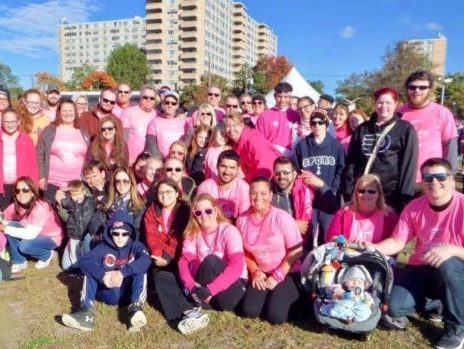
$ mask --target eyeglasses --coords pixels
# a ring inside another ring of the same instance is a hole
[[[365,193],[373,195],[378,193],[378,191],[377,190],[369,189],[359,189],[356,191],[360,194],[367,194]]]
[[[19,195],[21,193],[27,193],[31,192],[31,189],[27,188],[16,188],[15,191],[14,191],[16,195]]]
[[[113,105],[117,102],[116,101],[107,99],[108,98],[102,98],[102,100],[105,104],[106,103]]]
[[[118,185],[122,184],[127,185],[129,185],[131,183],[130,179],[115,179],[115,184]]]
[[[171,102],[167,101],[167,103],[165,100],[164,104],[170,106],[168,105],[175,106],[179,103],[175,102]]]
[[[304,105],[300,107],[297,108],[298,111],[301,111],[306,108],[312,106],[311,104],[307,104],[305,105]]]
[[[117,92],[120,94],[129,94],[130,92],[131,91],[118,90]]]
[[[217,93],[208,93],[208,96],[212,97],[210,96],[218,97],[221,95]]]
[[[208,208],[203,210],[197,209],[199,210],[194,210],[193,212],[196,217],[200,217],[204,214],[208,215],[208,216],[213,214],[214,211],[213,208]]]
[[[30,106],[38,106],[42,103],[41,102],[25,101],[26,104]]]
[[[252,102],[250,101],[243,101],[242,100],[241,105],[249,104],[252,104]]]
[[[200,115],[203,116],[211,116],[212,114],[208,112],[201,112]]]
[[[147,100],[154,101],[155,99],[155,97],[153,96],[147,96],[145,95],[141,97],[142,99]]]
[[[255,105],[263,105],[264,103],[265,102],[261,101],[257,100],[259,101],[253,101],[252,104]]]
[[[430,86],[420,85],[408,85],[408,90],[413,91],[418,89],[422,91],[423,91],[430,88]]]
[[[234,109],[239,107],[239,105],[236,105],[226,104],[226,107],[229,108],[234,108]]]
[[[122,232],[112,231],[111,234],[111,236],[116,237],[127,237],[131,234],[128,232]]]
[[[164,191],[159,191],[158,194],[159,196],[168,195],[172,195],[176,192],[173,190],[168,190]]]
[[[433,182],[434,179],[437,179],[438,182],[442,182],[446,181],[450,174],[446,173],[432,173],[430,174],[422,174],[422,178],[424,182],[429,183]]]
[[[283,175],[287,176],[291,174],[293,172],[289,170],[286,170],[288,171],[283,170],[275,172],[275,175],[278,176],[283,176]]]
[[[177,168],[167,167],[166,170],[166,172],[173,172],[173,171],[177,172],[181,172],[184,170],[181,168]]]
[[[8,121],[6,120],[2,120],[2,123],[5,124],[16,124],[20,121],[16,120]]]
[[[323,121],[310,121],[310,125],[312,126],[321,125],[319,126],[325,125],[325,122]]]
[[[113,126],[109,127],[103,127],[101,128],[101,132],[110,131],[112,131],[116,128]]]

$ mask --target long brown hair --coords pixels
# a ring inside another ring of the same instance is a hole
[[[128,152],[124,141],[123,134],[120,124],[116,121],[116,117],[112,115],[108,115],[100,120],[98,128],[98,133],[95,137],[91,145],[91,154],[92,158],[101,162],[104,164],[106,170],[108,171],[115,167],[128,167]],[[101,132],[101,128],[105,122],[111,122],[115,128],[115,136],[111,151],[108,156],[106,152],[105,141]],[[113,159],[114,164],[110,163]]]
[[[79,117],[76,105],[75,104],[71,99],[63,99],[59,102],[56,113],[56,118],[53,122],[56,126],[60,126],[63,122],[61,111],[63,105],[68,104],[72,105],[74,110],[75,117],[73,123],[73,127],[77,129],[79,129]]]
[[[115,180],[117,173],[123,172],[127,174],[130,180],[131,184],[130,191],[129,190],[130,198],[130,207],[136,212],[143,210],[145,206],[143,198],[140,195],[137,190],[137,184],[132,170],[125,168],[117,168],[113,173],[110,184],[108,192],[108,198],[104,208],[105,211],[110,211],[115,202],[116,197]]]
[[[33,196],[30,202],[26,207],[19,202],[16,195],[13,196],[14,212],[14,220],[20,220],[26,218],[30,215],[37,202],[40,198],[39,190],[34,182],[31,177],[25,176],[21,176],[15,181],[14,186],[15,190],[19,182],[24,182],[33,194]],[[20,209],[22,208],[26,210],[24,214],[20,215]]]
[[[43,100],[43,97],[40,91],[36,89],[29,89],[23,94],[22,101],[18,106],[17,110],[20,123],[20,129],[25,132],[27,133],[31,133],[33,128],[33,116],[30,114],[25,105],[25,101],[29,95],[35,94],[39,96],[40,98],[41,104]]]
[[[199,124],[195,129],[191,140],[188,149],[188,157],[191,159],[195,157],[200,151],[201,150],[198,146],[196,140],[196,136],[201,132],[206,132],[207,136],[205,146],[206,149],[208,146],[209,139],[211,135],[211,129],[210,127],[203,124]]]

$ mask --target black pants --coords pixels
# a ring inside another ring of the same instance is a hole
[[[60,189],[60,187],[53,184],[48,183],[47,186],[47,187],[43,192],[43,197],[47,200],[52,204],[55,203],[55,196],[56,192]]]
[[[284,280],[275,287],[272,291],[268,290],[259,290],[253,287],[250,282],[247,289],[247,292],[242,302],[242,309],[244,316],[251,318],[256,318],[261,316],[272,324],[279,324],[287,322],[292,305],[299,301],[301,294],[301,290],[298,285],[299,273],[291,273],[286,276]]]
[[[13,184],[4,184],[4,193],[0,195],[0,208],[3,212],[12,202],[13,196],[14,195],[15,185]]]

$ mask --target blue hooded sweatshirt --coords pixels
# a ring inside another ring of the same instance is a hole
[[[146,273],[151,264],[151,258],[145,246],[140,242],[135,240],[135,236],[136,230],[134,226],[132,217],[125,210],[121,210],[113,213],[105,228],[104,239],[100,244],[79,259],[79,266],[83,274],[96,279],[102,282],[106,271],[120,270],[124,277]],[[115,222],[120,222],[120,225],[124,225],[130,227],[131,233],[126,245],[120,248],[115,245],[111,236],[111,228]]]

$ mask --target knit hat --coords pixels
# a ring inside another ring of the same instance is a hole
[[[349,280],[359,279],[364,281],[366,285],[366,289],[369,288],[373,281],[371,276],[368,270],[362,265],[356,265],[349,267],[345,272],[343,276],[343,283],[344,283]]]
[[[327,101],[331,103],[332,104],[333,104],[335,100],[331,95],[327,94],[324,94],[320,96],[319,99],[322,99]]]
[[[324,109],[318,108],[313,111],[310,117],[310,121],[312,121],[314,119],[320,119],[325,122],[326,126],[330,125],[329,124],[329,119],[328,112]]]
[[[133,231],[132,230],[132,225],[129,224],[129,223],[121,221],[116,221],[112,224],[111,229],[111,231],[116,230],[123,230],[129,232]]]

